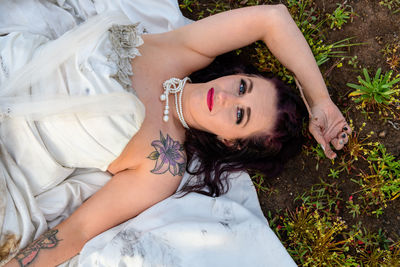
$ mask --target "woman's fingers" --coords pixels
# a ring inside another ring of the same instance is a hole
[[[331,140],[331,144],[333,145],[336,150],[341,150],[347,142],[347,139],[345,138],[342,137],[344,136],[340,136]]]
[[[342,131],[348,135],[351,135],[352,131],[348,124],[345,122],[345,123],[342,130],[344,130]]]
[[[348,138],[352,131],[350,127],[340,113],[341,117],[340,119],[335,119],[331,121],[325,116],[323,116],[317,112],[314,112],[317,114],[311,118],[309,125],[309,130],[319,144],[323,147],[325,154],[328,158],[332,159],[336,157],[336,153],[331,149],[330,144],[332,144],[335,149],[338,150],[342,149],[348,142]]]
[[[330,147],[330,144],[325,139],[322,132],[323,128],[318,122],[319,122],[318,119],[314,118],[313,118],[309,125],[309,129],[310,133],[314,136],[315,139],[322,147],[326,156],[330,159],[332,159],[336,157],[336,153],[334,153]]]
[[[336,150],[339,150],[343,148],[348,142],[348,136],[346,132],[341,132],[339,135],[331,140],[331,144],[333,145]]]

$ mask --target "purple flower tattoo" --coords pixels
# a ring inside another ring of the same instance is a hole
[[[167,133],[166,139],[160,130],[160,140],[155,140],[150,144],[156,149],[147,157],[152,160],[156,160],[156,164],[154,168],[151,172],[155,174],[163,174],[168,171],[174,176],[179,175],[183,175],[185,171],[186,165],[186,158],[183,147],[178,141],[174,141]]]

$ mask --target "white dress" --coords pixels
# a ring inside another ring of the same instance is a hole
[[[60,120],[29,121],[23,118],[5,119],[0,125],[0,230],[2,243],[13,238],[20,240],[19,246],[24,247],[49,228],[53,227],[70,215],[81,203],[107,182],[110,177],[105,171],[110,163],[120,154],[128,142],[139,129],[144,117],[143,105],[138,100],[136,112],[129,114],[85,118],[72,114]],[[134,218],[103,233],[88,242],[79,255],[64,264],[70,266],[291,266],[295,264],[270,228],[261,211],[253,185],[247,173],[231,174],[231,190],[217,199],[193,193],[181,198],[171,197],[155,205]],[[27,89],[31,94],[95,95],[130,90],[126,78],[129,71],[123,63],[123,57],[132,57],[139,55],[136,47],[143,43],[139,35],[145,31],[153,33],[165,31],[181,26],[189,22],[180,13],[177,3],[172,0],[110,1],[56,1],[9,1],[0,2],[0,15],[0,33],[10,33],[0,38],[0,84],[8,79],[18,69],[28,63],[42,46],[75,25],[96,14],[111,10],[122,10],[133,23],[141,22],[135,29],[134,45],[128,50],[119,50],[110,39],[121,37],[111,31],[105,33],[96,42],[87,44],[57,69],[57,74],[51,76]],[[35,14],[40,11],[43,16],[40,20]],[[185,174],[183,182],[189,177]]]

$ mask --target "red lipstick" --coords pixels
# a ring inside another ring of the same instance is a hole
[[[208,91],[207,98],[207,104],[210,111],[212,111],[213,105],[214,92],[214,88],[212,88]]]

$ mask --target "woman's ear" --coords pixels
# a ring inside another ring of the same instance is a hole
[[[231,147],[235,145],[235,141],[219,137],[217,137],[219,141],[220,140],[225,146],[230,147]]]
[[[231,148],[237,150],[241,150],[241,145],[236,141],[238,140],[231,140],[218,137],[218,138],[226,147]]]

